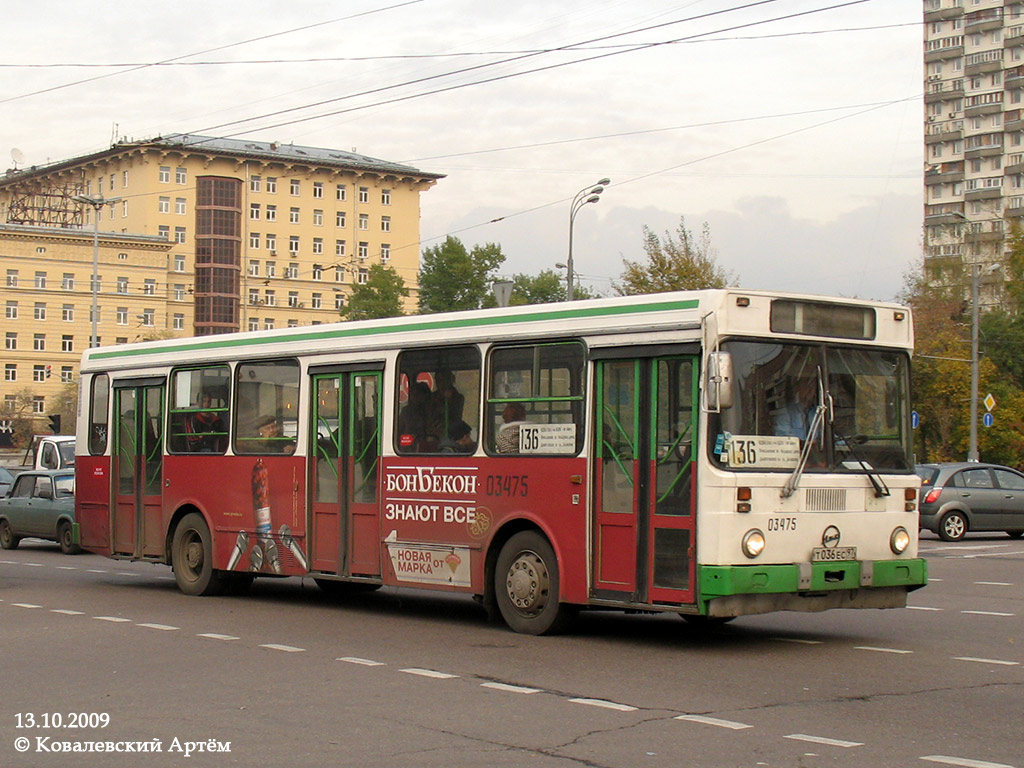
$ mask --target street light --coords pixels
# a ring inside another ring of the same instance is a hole
[[[572,301],[574,297],[573,248],[573,228],[576,215],[584,205],[598,202],[604,189],[610,182],[610,178],[603,178],[595,185],[585,187],[576,194],[572,201],[570,215],[567,266],[567,300]]]
[[[98,264],[99,242],[98,233],[99,213],[104,205],[111,205],[121,200],[121,198],[115,198],[105,199],[102,195],[94,196],[83,194],[72,197],[73,201],[92,207],[94,211],[93,261],[91,287],[92,299],[90,349],[98,346],[97,322],[98,318]]]

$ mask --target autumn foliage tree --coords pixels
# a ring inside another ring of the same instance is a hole
[[[674,237],[666,230],[663,241],[648,227],[643,227],[643,246],[646,256],[646,261],[623,260],[625,268],[614,288],[619,295],[649,294],[672,291],[723,288],[737,282],[737,277],[717,263],[717,253],[712,245],[709,226],[705,221],[697,237],[685,225],[685,220],[682,216]]]

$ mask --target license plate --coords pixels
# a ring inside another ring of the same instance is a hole
[[[814,548],[812,551],[812,562],[819,562],[849,561],[857,559],[857,547],[845,547],[823,548]]]

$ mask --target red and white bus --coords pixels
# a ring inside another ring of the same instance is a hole
[[[893,304],[736,290],[711,290],[355,322],[97,348],[83,354],[77,446],[77,535],[84,548],[110,557],[170,564],[182,592],[202,596],[249,584],[260,575],[312,577],[327,592],[405,585],[474,595],[520,633],[551,632],[579,607],[675,612],[700,621],[782,610],[905,606],[907,593],[927,583],[926,562],[917,556],[917,478],[911,462],[909,380],[912,322],[908,310]]]

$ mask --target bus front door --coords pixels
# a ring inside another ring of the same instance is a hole
[[[161,558],[164,554],[164,536],[162,528],[162,482],[164,386],[162,382],[115,387],[114,459],[116,465],[113,472],[114,496],[112,531],[112,553],[138,558],[147,557]]]
[[[337,371],[313,374],[313,444],[309,452],[311,501],[310,539],[311,571],[339,575],[378,576],[380,572],[380,546],[378,504],[378,481],[380,459],[381,375],[379,371]]]
[[[697,411],[696,357],[688,356],[597,361],[597,413],[594,482],[593,596],[642,603],[686,604],[694,602],[695,539],[694,517],[693,440]]]

